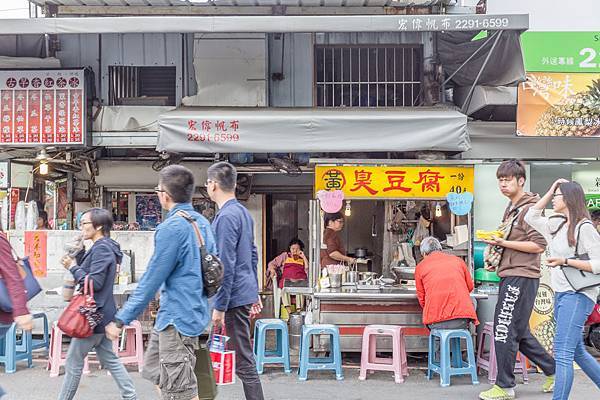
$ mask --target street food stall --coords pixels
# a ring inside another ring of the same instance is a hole
[[[473,200],[474,165],[453,161],[422,162],[418,160],[345,160],[316,160],[315,165],[315,197],[323,198],[322,191],[339,191],[343,193],[342,211],[346,217],[347,254],[358,258],[357,270],[359,278],[357,282],[344,282],[338,287],[325,288],[320,284],[321,268],[318,261],[322,246],[322,217],[321,202],[316,200],[311,204],[311,267],[310,276],[312,300],[309,307],[313,322],[339,325],[342,350],[349,352],[361,350],[362,333],[364,326],[371,324],[392,324],[406,326],[407,350],[413,352],[427,351],[428,330],[423,326],[421,316],[422,311],[417,299],[414,278],[415,267],[421,258],[418,248],[421,239],[430,235],[438,238],[447,252],[463,258],[472,271],[471,205]],[[365,240],[374,248],[364,249]],[[391,348],[391,342],[382,345]]]

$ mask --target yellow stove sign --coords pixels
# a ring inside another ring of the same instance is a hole
[[[400,198],[445,199],[448,193],[455,193],[474,192],[474,171],[472,166],[425,166],[315,166],[315,192],[322,190],[343,190],[346,199],[359,198]]]

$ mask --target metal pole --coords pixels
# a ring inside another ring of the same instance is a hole
[[[462,112],[466,113],[467,108],[470,104],[473,92],[484,70],[487,65],[490,58],[503,32],[504,31],[497,31],[499,32],[494,41],[492,47],[486,57],[483,64],[478,73],[474,81],[464,102],[461,108]]]
[[[457,68],[457,70],[452,73],[442,84],[442,86],[446,85],[465,65],[479,53],[482,49],[486,47],[491,40],[495,37],[498,36],[501,31],[496,31],[485,44],[480,47],[466,60]]]

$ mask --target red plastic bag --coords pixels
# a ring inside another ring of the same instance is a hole
[[[95,324],[91,324],[90,321],[84,312],[96,311],[96,303],[94,299],[93,284],[89,284],[87,275],[84,284],[84,291],[74,296],[67,307],[61,315],[58,321],[58,326],[65,335],[76,338],[85,338],[92,336]]]
[[[236,367],[235,358],[235,351],[227,350],[226,343],[229,337],[225,336],[225,331],[223,327],[222,335],[218,335],[211,332],[209,340],[209,345],[210,355],[212,363],[215,381],[217,385],[229,385],[235,383],[235,371]]]

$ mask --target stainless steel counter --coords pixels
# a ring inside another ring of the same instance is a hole
[[[303,294],[310,296],[314,299],[313,306],[314,321],[317,323],[334,324],[340,328],[340,339],[342,350],[352,352],[361,351],[362,345],[362,332],[365,326],[373,324],[398,325],[405,328],[407,352],[427,352],[429,330],[425,328],[422,322],[422,310],[417,300],[416,289],[404,287],[377,287],[367,290],[345,285],[343,288],[316,289],[309,295],[306,290]],[[388,338],[378,338],[382,351],[389,351],[392,347],[391,342]],[[317,342],[317,349],[326,349],[328,345],[326,337]],[[475,292],[471,294],[471,298],[480,299],[488,298],[488,294]]]
[[[358,290],[350,286],[345,287],[315,290],[312,295],[317,299],[328,300],[350,300],[354,299],[391,301],[398,300],[416,300],[417,298],[416,290],[398,287],[375,288],[371,290]],[[477,299],[484,299],[488,297],[487,294],[483,293],[473,292],[470,297]]]

